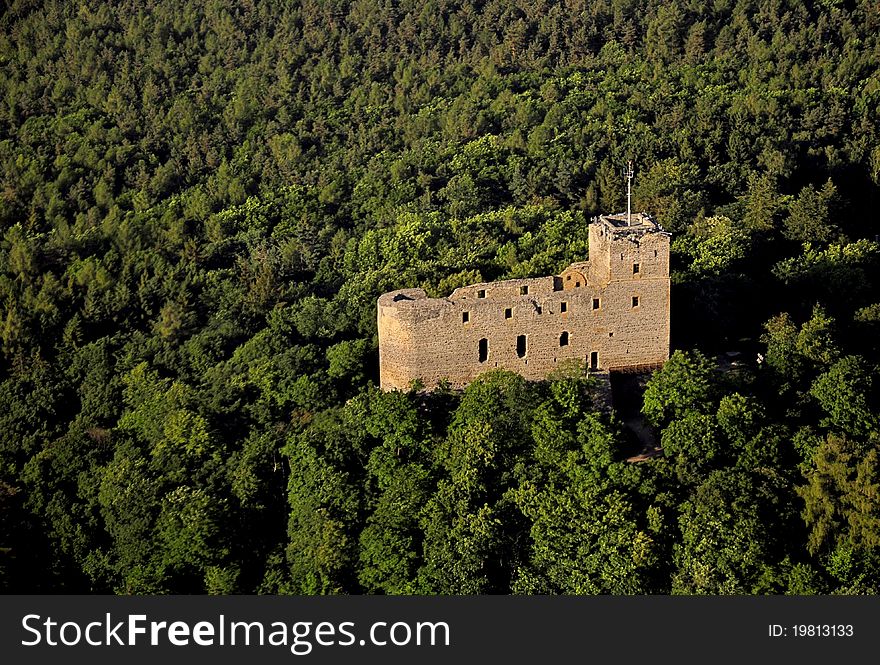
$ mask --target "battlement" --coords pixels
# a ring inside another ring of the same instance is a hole
[[[590,260],[573,263],[558,275],[474,284],[458,288],[446,298],[429,298],[423,289],[404,289],[383,294],[377,301],[381,385],[383,389],[406,389],[417,379],[430,389],[443,381],[461,388],[487,369],[503,368],[517,372],[530,379],[543,379],[565,360],[577,359],[593,370],[619,370],[663,364],[669,353],[669,235],[646,214],[633,214],[628,225],[626,214],[601,216],[590,223]]]

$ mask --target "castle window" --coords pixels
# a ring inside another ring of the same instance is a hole
[[[600,299],[598,298],[593,298],[592,305],[593,310],[598,310],[600,307]]]
[[[478,350],[479,363],[483,363],[487,362],[489,349],[488,348],[488,339],[483,338],[479,340]]]
[[[632,299],[632,306],[633,308],[638,307],[640,302],[638,296],[633,296]]]
[[[559,346],[564,347],[569,345],[569,332],[565,331],[561,333],[559,340]]]
[[[575,287],[578,288],[582,285],[581,284],[579,281],[575,283]]]
[[[571,279],[571,275],[567,275],[566,280],[566,281],[570,281]]]
[[[613,332],[609,332],[609,337],[613,337],[614,333]]]
[[[504,319],[508,319],[512,318],[512,308],[506,308],[504,311]]]
[[[536,306],[536,313],[539,315],[543,314],[542,313],[542,307],[540,306]]]
[[[655,248],[654,253],[654,254],[655,259],[658,255],[658,252]]]
[[[590,369],[594,371],[598,369],[598,352],[591,352],[590,357]]]
[[[462,323],[468,323],[469,321],[469,312],[467,311],[463,311],[462,314]]]
[[[529,289],[528,285],[524,285],[520,287],[520,294],[523,295],[528,295],[529,291]]]
[[[638,274],[640,271],[640,264],[638,263],[633,263],[633,274]]]
[[[567,302],[563,301],[560,304],[560,312],[563,313],[567,312]]]
[[[521,358],[525,357],[527,350],[527,335],[518,335],[516,343],[516,350],[517,356]]]
[[[486,291],[481,289],[477,291],[477,297],[482,299],[486,297]]]

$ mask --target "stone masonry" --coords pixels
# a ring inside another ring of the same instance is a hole
[[[560,275],[477,284],[458,288],[447,298],[428,298],[423,289],[404,289],[383,294],[378,300],[380,380],[382,390],[407,389],[414,380],[420,380],[428,390],[444,380],[459,389],[489,369],[508,369],[534,380],[546,378],[563,360],[578,359],[590,370],[635,371],[658,367],[668,358],[670,323],[669,235],[647,214],[633,214],[629,226],[626,214],[604,215],[594,219],[589,228],[589,260],[569,265]]]

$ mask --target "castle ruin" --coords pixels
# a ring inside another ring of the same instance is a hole
[[[429,390],[444,381],[459,389],[490,369],[507,369],[533,380],[543,379],[564,361],[577,358],[590,370],[639,371],[658,367],[668,358],[670,325],[669,235],[647,214],[622,214],[598,216],[589,226],[589,260],[571,264],[558,276],[507,280],[459,287],[448,298],[429,298],[423,289],[403,289],[383,294],[378,300],[380,382],[382,390],[407,389],[417,379]]]

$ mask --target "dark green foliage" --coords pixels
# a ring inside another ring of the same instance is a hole
[[[835,218],[838,213],[838,191],[830,179],[818,190],[809,186],[803,188],[789,208],[789,216],[785,222],[787,237],[805,243],[825,244],[839,233],[839,227]]]
[[[778,568],[789,545],[785,539],[795,515],[791,500],[773,479],[756,474],[747,474],[734,469],[712,472],[683,506],[680,521],[682,540],[675,553],[678,571],[673,580],[672,592],[691,594],[717,594],[770,593],[782,591]]]
[[[318,1],[241,3],[21,0],[0,11],[0,586],[13,591],[356,593],[868,592],[880,588],[876,504],[877,393],[872,381],[880,360],[877,218],[880,165],[876,79],[880,18],[874,3],[596,1],[567,3]],[[550,274],[586,257],[588,218],[626,206],[620,168],[630,158],[637,164],[633,203],[673,232],[673,347],[681,349],[649,383],[643,407],[666,456],[638,466],[622,461],[625,436],[615,419],[596,411],[594,387],[579,367],[534,385],[503,372],[486,376],[462,393],[378,393],[375,298],[391,288],[421,287],[437,297],[477,281]],[[731,349],[743,352],[733,364],[715,356]]]

